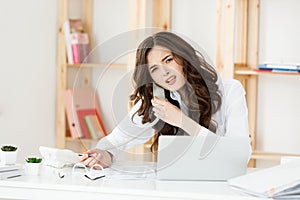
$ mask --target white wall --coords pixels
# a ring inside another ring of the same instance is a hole
[[[12,0],[10,1],[1,1],[0,12],[0,24],[1,28],[0,35],[0,42],[1,46],[0,51],[1,58],[0,75],[0,89],[1,93],[0,100],[0,144],[8,143],[17,145],[19,148],[19,161],[23,162],[25,156],[38,154],[38,149],[39,145],[53,146],[55,143],[55,109],[56,63],[56,41],[57,19],[57,1],[49,0],[40,1],[36,0],[20,1]]]
[[[94,1],[94,22],[93,24],[94,52],[92,56],[96,62],[126,64],[128,61],[127,52],[128,46],[126,38],[129,30],[128,19],[129,1],[111,0],[112,1],[102,0]],[[112,68],[106,67],[104,68],[95,68],[94,71],[93,81],[94,85],[97,89],[100,103],[101,112],[106,129],[110,132],[127,113],[128,109],[128,103],[130,91],[129,88],[129,82],[130,76],[127,71],[126,67],[122,67]]]
[[[216,33],[217,23],[216,25],[217,15],[217,0],[190,0],[186,1],[180,0],[172,0],[172,20],[171,29],[176,32],[186,36],[196,43],[200,48],[202,48],[210,59],[210,60],[215,61]]]
[[[278,152],[295,153],[300,154],[300,149],[299,145],[300,137],[300,128],[299,117],[300,109],[299,105],[300,99],[300,76],[276,75],[262,75],[259,77],[258,102],[257,132],[257,148],[261,150]],[[260,63],[266,62],[283,63],[296,63],[300,64],[299,48],[300,44],[300,30],[299,21],[300,15],[299,11],[300,5],[300,1],[296,0],[261,0],[261,13],[259,59]]]

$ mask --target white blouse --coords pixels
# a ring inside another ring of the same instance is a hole
[[[211,117],[217,124],[216,134],[223,136],[238,136],[249,137],[248,120],[248,112],[245,97],[245,91],[240,82],[234,79],[220,80],[219,78],[218,83],[222,96],[222,103],[221,108]],[[142,124],[142,116],[134,115],[133,122],[132,121],[132,115],[139,109],[141,102],[138,102],[130,111],[128,114],[113,130],[110,134],[103,138],[97,143],[96,148],[108,151],[113,154],[115,160],[120,151],[124,151],[144,143],[154,136],[155,132],[152,126],[159,120],[157,119],[150,123]],[[183,112],[187,115],[187,108],[182,101],[178,92],[171,92],[171,98],[178,101]],[[201,127],[199,134],[214,134],[205,127]],[[249,151],[251,155],[251,147],[249,141]]]

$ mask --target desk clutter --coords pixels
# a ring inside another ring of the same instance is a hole
[[[80,154],[74,152],[68,149],[62,149],[40,146],[39,150],[43,158],[43,165],[45,171],[41,173],[47,173],[56,176],[60,178],[75,177],[85,177],[91,180],[95,180],[100,178],[111,179],[137,179],[154,178],[156,177],[155,170],[155,166],[151,163],[129,162],[115,163],[108,168],[103,169],[100,165],[97,164],[90,168],[88,168],[81,163],[78,163],[78,159]],[[99,167],[96,169],[94,168]]]
[[[24,173],[23,165],[15,165],[17,164],[11,165],[7,165],[1,164],[0,167],[0,180],[6,179],[9,178],[17,177],[23,175]]]
[[[154,163],[150,162],[123,162],[119,163],[117,162],[108,168],[103,169],[103,167],[97,164],[91,167],[86,167],[83,163],[78,162],[80,154],[74,152],[68,149],[61,149],[48,147],[44,146],[40,146],[39,149],[42,158],[28,157],[25,164],[21,164],[9,163],[11,164],[1,163],[0,166],[0,179],[6,179],[24,175],[29,176],[44,176],[55,177],[59,179],[67,178],[78,179],[82,178],[92,180],[96,180],[101,178],[108,179],[129,180],[130,179],[152,179],[156,178],[155,167]],[[33,167],[36,167],[35,171],[33,173]]]

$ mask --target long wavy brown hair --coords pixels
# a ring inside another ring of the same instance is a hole
[[[153,98],[152,87],[152,83],[154,82],[151,77],[149,71],[147,58],[149,53],[154,46],[160,46],[168,49],[171,51],[175,61],[183,67],[183,72],[186,79],[187,80],[184,88],[190,102],[188,103],[189,117],[200,124],[202,126],[207,128],[213,132],[215,132],[218,124],[212,120],[212,115],[221,107],[221,95],[217,83],[218,77],[214,68],[210,64],[206,62],[205,58],[188,43],[180,37],[173,33],[169,32],[159,32],[145,39],[139,46],[136,53],[136,61],[133,76],[134,92],[131,94],[130,99],[135,104],[141,100],[141,105],[135,114],[142,116],[142,123],[151,122],[153,119],[151,100]],[[156,150],[158,142],[158,137],[161,135],[180,135],[185,134],[184,131],[167,123],[160,121],[154,128],[158,134],[156,136],[151,148],[152,151]],[[170,97],[170,91],[165,89],[166,98],[173,104],[179,107],[179,103],[171,98]]]

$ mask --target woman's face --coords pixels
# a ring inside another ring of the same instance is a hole
[[[149,72],[151,76],[155,83],[168,90],[173,91],[177,91],[183,87],[186,81],[186,80],[183,73],[183,67],[176,62],[171,51],[168,49],[160,46],[156,46],[152,48],[148,54],[147,59]]]

